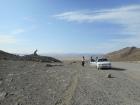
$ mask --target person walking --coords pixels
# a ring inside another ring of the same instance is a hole
[[[82,60],[82,65],[84,68],[85,62],[85,57],[83,55]]]

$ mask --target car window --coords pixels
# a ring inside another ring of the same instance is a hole
[[[106,59],[102,59],[102,61],[109,61]]]
[[[105,59],[98,59],[98,62],[103,62],[108,61],[108,60],[104,58]]]
[[[98,59],[98,62],[102,62],[102,59]]]

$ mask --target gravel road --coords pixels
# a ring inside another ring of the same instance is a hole
[[[79,62],[75,62],[71,63],[69,62],[65,62],[62,64],[51,64],[36,62],[14,61],[0,61],[0,105],[140,105],[140,63],[112,62],[113,68],[109,70],[97,70],[95,67],[88,64],[84,67],[81,66]],[[112,75],[112,78],[107,78],[108,73]]]

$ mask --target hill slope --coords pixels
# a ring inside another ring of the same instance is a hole
[[[11,60],[15,60],[20,59],[20,56],[8,53],[1,50],[0,51],[0,59]]]
[[[35,61],[48,62],[61,62],[61,61],[52,57],[45,56],[35,55],[34,54],[22,56],[11,54],[0,50],[0,61],[1,59],[8,60],[18,60],[31,61]]]
[[[107,58],[113,61],[140,61],[140,48],[132,47],[128,47],[121,49],[117,51],[111,52],[113,53],[108,53],[106,56]]]

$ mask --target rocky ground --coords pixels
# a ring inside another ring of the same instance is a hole
[[[94,67],[88,64],[84,67],[81,66],[79,62],[50,63],[46,63],[26,61],[13,61],[1,60],[0,63],[0,105],[140,105],[140,69],[139,71],[140,66],[138,63],[134,63],[114,62],[113,65],[115,67],[110,70],[98,70]],[[108,74],[111,74],[111,78],[108,78]]]

